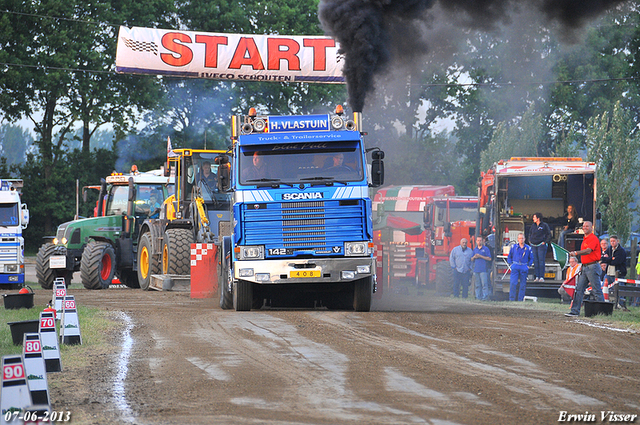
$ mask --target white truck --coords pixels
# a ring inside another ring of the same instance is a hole
[[[25,281],[24,254],[24,239],[21,231],[27,228],[29,221],[29,211],[26,205],[21,200],[21,190],[23,186],[23,179],[0,179],[0,287],[8,286],[13,287],[23,285]]]
[[[482,174],[479,184],[479,212],[476,233],[488,237],[490,247],[494,249],[491,276],[495,299],[503,299],[508,296],[510,283],[510,269],[507,263],[507,257],[511,246],[516,243],[518,233],[525,233],[527,244],[533,214],[540,213],[552,232],[551,241],[556,243],[566,221],[563,217],[569,204],[573,206],[578,215],[580,223],[576,231],[565,236],[565,247],[569,250],[579,250],[583,235],[581,228],[583,221],[591,221],[598,228],[596,209],[596,163],[586,162],[579,158],[537,157],[518,157],[496,162],[491,169]],[[563,281],[563,271],[559,263],[553,259],[553,251],[549,248],[546,257],[543,283],[533,281],[533,269],[531,269],[526,289],[528,295],[541,291],[553,294]]]

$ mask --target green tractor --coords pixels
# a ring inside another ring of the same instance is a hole
[[[36,260],[36,273],[39,284],[46,289],[52,288],[55,278],[63,277],[68,286],[74,272],[80,271],[83,286],[88,289],[107,289],[115,276],[125,285],[134,288],[139,287],[137,272],[137,249],[140,226],[146,219],[158,217],[164,200],[173,194],[173,185],[161,170],[140,173],[135,169],[128,176],[117,172],[102,180],[98,202],[93,217],[74,220],[60,225],[55,236],[40,247]]]

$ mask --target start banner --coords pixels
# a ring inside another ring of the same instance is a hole
[[[319,83],[345,83],[342,74],[343,57],[338,54],[339,44],[330,37],[317,36],[244,35],[156,29],[136,27],[130,28],[121,26],[119,31],[116,56],[116,72],[123,73],[161,75],[184,77],[249,81],[294,82]]]

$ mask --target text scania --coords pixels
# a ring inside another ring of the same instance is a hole
[[[315,193],[287,193],[283,194],[282,199],[285,200],[293,200],[314,199],[319,199],[323,198],[322,193],[318,192],[313,192]]]

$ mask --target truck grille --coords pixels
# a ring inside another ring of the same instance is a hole
[[[345,241],[367,240],[365,226],[366,220],[364,202],[359,200],[334,200],[326,201],[290,202],[262,204],[257,209],[255,205],[242,205],[244,245],[265,245],[265,249],[282,247],[302,250],[325,250],[330,251],[335,247],[342,247]]]

